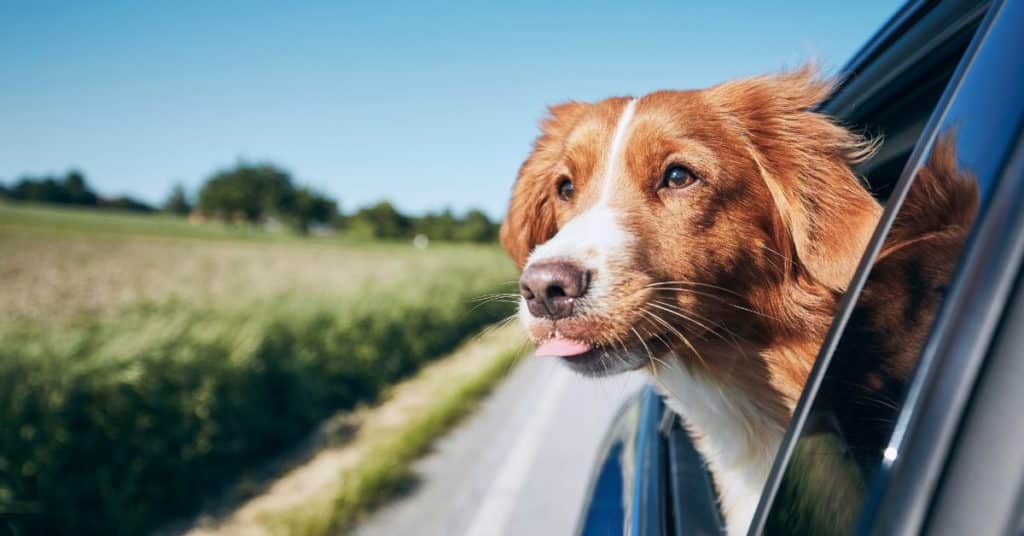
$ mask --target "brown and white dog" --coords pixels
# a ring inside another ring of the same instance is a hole
[[[730,82],[702,90],[657,92],[638,98],[611,98],[595,103],[570,102],[551,107],[532,152],[520,169],[501,236],[502,243],[522,270],[520,318],[531,338],[539,344],[538,355],[560,356],[571,369],[592,377],[639,369],[647,370],[691,432],[714,477],[729,530],[734,534],[746,531],[784,431],[836,307],[877,222],[881,209],[852,172],[849,165],[871,155],[872,145],[812,109],[828,95],[833,85],[806,67],[798,71]]]

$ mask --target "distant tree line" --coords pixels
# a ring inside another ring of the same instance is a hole
[[[129,196],[104,197],[96,193],[88,184],[83,173],[77,170],[70,170],[63,175],[23,176],[8,187],[0,183],[0,198],[5,198],[9,200],[86,206],[145,212],[154,212],[155,208],[144,202]]]
[[[446,209],[439,213],[430,213],[417,217],[404,215],[385,200],[376,204],[362,208],[350,215],[342,217],[342,226],[355,235],[384,239],[410,238],[420,234],[432,240],[453,241],[488,242],[497,240],[499,224],[490,220],[481,210],[471,209],[462,217],[456,217],[450,209]]]
[[[473,209],[458,217],[450,209],[418,216],[404,215],[386,200],[360,209],[350,214],[342,213],[336,200],[307,186],[296,185],[288,172],[272,164],[240,162],[232,167],[220,170],[208,177],[192,199],[182,184],[175,185],[160,208],[163,212],[191,217],[196,220],[210,220],[241,224],[264,225],[275,223],[288,226],[301,233],[306,233],[315,228],[326,230],[341,230],[353,236],[378,239],[408,239],[421,234],[432,240],[488,242],[497,240],[499,224],[490,220],[482,211]],[[62,176],[24,176],[7,188],[0,182],[0,197],[11,200],[75,205],[152,212],[158,208],[127,196],[109,198],[101,196],[91,189],[81,171],[73,170]]]

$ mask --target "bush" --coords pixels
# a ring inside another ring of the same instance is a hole
[[[332,412],[375,397],[382,387],[411,372],[427,360],[453,348],[460,340],[509,312],[505,306],[493,303],[471,309],[471,298],[495,289],[495,279],[467,271],[441,280],[338,302],[312,302],[306,297],[285,297],[259,309],[201,310],[177,304],[140,307],[104,320],[60,331],[24,325],[0,331],[0,512],[17,528],[30,533],[137,533],[196,510],[202,500],[242,474],[244,470],[296,441]]]
[[[13,200],[23,201],[93,206],[98,204],[99,198],[87,183],[85,177],[80,171],[70,170],[62,177],[49,175],[45,176],[24,176],[9,189],[5,190],[5,196]]]
[[[193,208],[183,185],[179,183],[174,185],[171,191],[161,207],[163,211],[171,214],[182,215],[186,215],[190,213]]]
[[[354,214],[348,218],[348,223],[356,234],[367,238],[386,239],[412,238],[412,219],[403,214],[387,201],[381,201],[376,204],[361,208]]]
[[[154,212],[157,210],[149,204],[129,196],[118,196],[111,198],[100,198],[99,202],[99,206],[103,208],[139,212]]]
[[[250,223],[262,223],[275,218],[287,223],[303,234],[307,232],[311,224],[330,224],[338,214],[337,201],[307,187],[296,187],[289,173],[271,164],[248,164],[243,162],[232,168],[219,171],[207,180],[198,193],[197,208],[205,215],[227,220],[243,220]]]
[[[419,234],[438,241],[485,242],[497,241],[500,224],[492,221],[480,209],[469,209],[463,218],[457,217],[449,208],[437,213],[429,212],[421,216],[410,216],[403,214],[387,201],[382,201],[373,205],[364,207],[343,219],[348,232],[352,236],[363,238],[386,239],[411,238]]]

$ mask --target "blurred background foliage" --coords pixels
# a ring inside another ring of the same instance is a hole
[[[383,388],[456,345],[460,340],[508,314],[507,307],[494,303],[471,308],[472,299],[496,287],[495,271],[480,270],[482,264],[445,265],[445,273],[410,274],[405,281],[331,299],[300,295],[281,296],[264,306],[196,307],[186,303],[142,304],[121,310],[100,322],[87,322],[54,329],[44,324],[13,324],[0,330],[0,401],[0,511],[20,516],[17,526],[30,533],[138,534],[193,511],[219,490],[267,458],[300,440],[332,412],[374,399]]]
[[[325,417],[377,399],[384,388],[451,350],[468,337],[512,313],[509,302],[477,300],[482,295],[510,289],[516,271],[501,249],[492,244],[431,242],[426,250],[405,242],[270,233],[247,223],[194,225],[177,216],[86,208],[0,203],[0,380],[0,528],[23,534],[140,534],[195,513],[224,489],[305,438]],[[261,207],[254,217],[289,217],[275,210],[305,202],[280,171],[259,166],[215,175],[217,185],[237,181],[262,184],[244,199]],[[417,233],[419,220],[377,207],[374,217],[389,239]],[[53,184],[76,184],[62,176]]]
[[[301,234],[342,232],[358,238],[407,239],[422,235],[431,240],[479,242],[496,241],[499,225],[478,209],[471,209],[459,217],[449,209],[416,216],[402,214],[388,200],[357,209],[350,214],[343,213],[337,200],[308,186],[296,184],[289,172],[271,163],[252,163],[241,161],[232,167],[215,171],[192,197],[180,183],[175,185],[159,208],[129,196],[103,196],[90,186],[83,172],[73,169],[62,175],[25,175],[7,185],[0,180],[0,199],[15,202],[29,202],[116,209],[145,213],[160,210],[168,214],[189,217],[193,223],[220,222],[250,226],[285,227]]]
[[[176,185],[161,208],[96,192],[79,170],[56,176],[26,176],[0,189],[0,438],[0,529],[25,534],[139,534],[194,514],[229,487],[309,435],[328,416],[377,399],[386,388],[513,311],[504,300],[478,300],[483,295],[512,290],[516,270],[494,241],[497,225],[477,210],[458,217],[450,211],[410,217],[384,202],[343,214],[334,199],[294,181],[289,173],[269,163],[242,163],[213,173],[195,195]]]

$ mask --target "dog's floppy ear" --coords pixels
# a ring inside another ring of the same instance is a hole
[[[522,268],[534,247],[550,239],[557,231],[554,210],[552,206],[554,190],[553,178],[548,176],[557,163],[562,151],[564,140],[588,104],[571,101],[549,107],[549,115],[540,123],[541,135],[535,140],[533,151],[520,168],[505,220],[502,225],[500,235],[501,243],[518,266]]]
[[[849,167],[874,155],[876,144],[842,127],[813,109],[832,92],[834,83],[820,77],[814,67],[806,66],[798,70],[777,75],[740,80],[715,87],[709,94],[712,103],[736,116],[751,147],[751,154],[767,184],[784,226],[790,234],[795,255],[794,262],[812,277],[831,288],[846,289],[876,225],[881,209]]]

